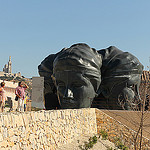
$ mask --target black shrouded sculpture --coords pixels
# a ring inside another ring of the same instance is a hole
[[[108,109],[124,109],[129,110],[132,108],[137,106],[137,103],[140,98],[139,95],[139,88],[143,66],[136,57],[131,54],[127,52],[122,51],[113,46],[106,49],[98,50],[98,51],[93,48],[90,48],[87,44],[81,43],[72,45],[70,48],[65,48],[56,54],[52,54],[45,58],[38,67],[39,72],[40,76],[44,76],[44,84],[45,88],[44,92],[45,100],[45,105],[46,109],[53,109],[60,108],[64,109],[73,108],[88,108],[95,104],[99,104],[94,107]]]

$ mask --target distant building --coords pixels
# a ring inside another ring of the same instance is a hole
[[[6,101],[9,105],[10,108],[11,106],[14,111],[17,107],[17,103],[19,102],[15,101],[15,90],[18,85],[19,84],[14,82],[8,81],[4,81],[5,82],[5,88],[4,88],[6,92],[7,101]],[[3,82],[3,80],[0,80],[0,83]]]
[[[10,74],[12,74],[12,68],[11,63],[12,65],[11,60],[11,56],[9,56],[8,66],[6,63],[3,69],[3,72]]]
[[[8,64],[5,64],[3,70],[4,71],[0,71],[0,76],[6,76],[11,77],[9,76],[18,77],[22,77],[20,72],[16,73],[13,74],[12,71],[12,67],[11,56],[9,56],[9,59]]]

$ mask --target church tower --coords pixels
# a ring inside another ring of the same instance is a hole
[[[8,73],[11,74],[12,73],[12,69],[11,64],[12,64],[11,60],[11,56],[9,56],[8,67]]]

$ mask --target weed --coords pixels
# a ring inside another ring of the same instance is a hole
[[[109,148],[106,149],[108,150],[113,150],[113,148],[111,147]]]
[[[118,147],[120,149],[124,150],[128,150],[128,147],[125,146],[120,139],[121,138],[116,138],[114,139],[116,147]]]
[[[93,145],[97,143],[97,138],[98,137],[94,136],[89,138],[89,142],[85,142],[83,146],[79,145],[79,148],[82,150],[87,150],[93,147]]]
[[[128,150],[128,149],[123,143],[119,141],[116,146],[120,149],[124,150]]]
[[[103,140],[107,140],[108,138],[108,134],[105,130],[101,130],[100,132],[100,136],[101,135]]]
[[[77,146],[82,150],[84,150],[82,147],[82,145]]]

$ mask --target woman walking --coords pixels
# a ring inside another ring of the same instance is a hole
[[[3,112],[4,110],[6,98],[6,94],[4,93],[6,93],[4,89],[5,85],[5,83],[3,82],[1,82],[0,93],[0,111]]]

